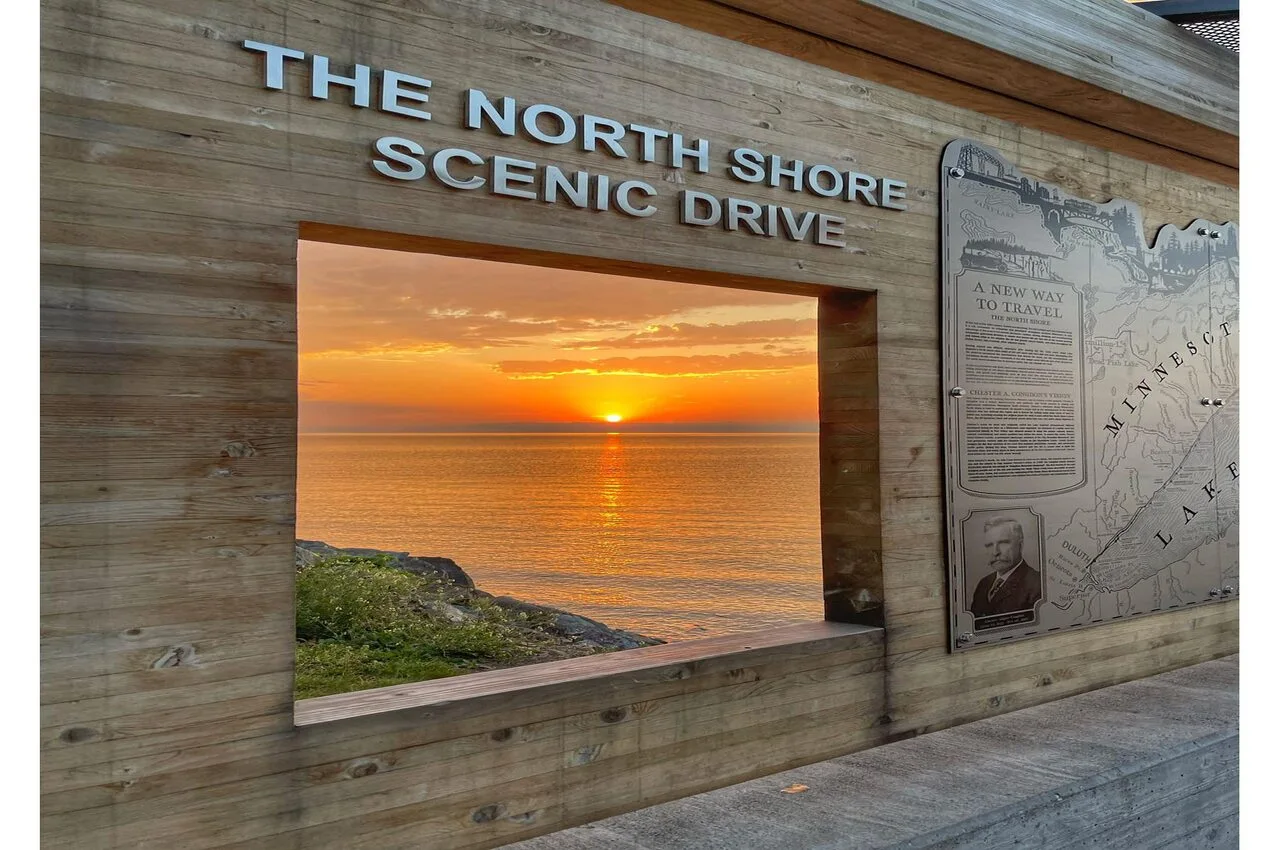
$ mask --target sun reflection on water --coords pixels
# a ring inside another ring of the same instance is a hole
[[[622,435],[618,433],[608,433],[605,438],[598,463],[598,477],[601,494],[601,525],[606,530],[621,526],[624,521],[622,496],[626,477],[626,455],[623,445]]]
[[[365,546],[454,558],[487,591],[555,607],[640,633],[675,640],[821,618],[821,585],[818,439],[816,434],[753,435],[654,434],[627,432],[616,433],[485,435],[305,436],[299,440],[299,536],[346,546]]]

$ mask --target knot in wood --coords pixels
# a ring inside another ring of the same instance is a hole
[[[193,646],[188,644],[184,644],[171,647],[151,664],[152,669],[159,669],[186,666],[198,666],[200,662]]]
[[[579,766],[591,763],[597,760],[604,750],[604,744],[595,744],[578,748],[570,757],[570,764],[574,766]]]
[[[600,715],[601,720],[606,723],[615,723],[624,719],[627,715],[627,710],[622,707],[612,707],[601,712]]]
[[[66,743],[79,743],[92,740],[98,738],[98,731],[92,728],[86,727],[70,727],[62,731],[59,735],[59,739]]]
[[[224,445],[221,455],[225,457],[233,457],[240,458],[253,456],[257,454],[257,449],[253,444],[247,441],[230,441]]]
[[[491,804],[482,807],[474,811],[472,815],[473,822],[478,823],[486,823],[491,822],[501,817],[505,810],[502,806],[495,804]]]
[[[515,732],[510,728],[504,728],[491,733],[491,739],[496,742],[504,742],[511,739]]]
[[[375,774],[380,771],[380,766],[377,761],[363,759],[352,763],[343,773],[349,778],[359,778]]]

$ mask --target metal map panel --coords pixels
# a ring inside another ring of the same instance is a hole
[[[1239,271],[1237,226],[1198,220],[1185,229],[1164,225],[1150,250],[1144,242],[1141,213],[1135,204],[1118,199],[1102,204],[1071,197],[1058,187],[1024,176],[997,152],[967,139],[949,143],[942,158],[942,355],[951,649],[961,650],[1229,598],[1238,592],[1238,365]]]

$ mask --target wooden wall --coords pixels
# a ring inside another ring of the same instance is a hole
[[[1235,171],[708,3],[651,4],[689,26],[591,0],[457,2],[45,0],[42,17],[42,843],[65,848],[481,848],[883,742],[1236,651],[1236,601],[952,656],[947,654],[939,418],[937,166],[944,143],[963,135],[997,147],[1023,170],[1088,198],[1127,197],[1142,204],[1146,226],[1236,217]],[[476,689],[468,702],[416,704],[409,687],[379,712],[357,716],[292,705],[292,557],[296,423],[295,254],[301,225],[312,236],[427,250],[486,240],[486,255],[710,282],[875,292],[823,310],[874,318],[875,355],[858,343],[824,348],[824,370],[858,359],[876,364],[840,390],[851,398],[878,384],[878,403],[823,424],[848,450],[824,459],[825,512],[878,512],[878,529],[852,528],[854,539],[883,552],[879,576],[863,562],[842,572],[883,593],[884,630],[819,624],[779,634],[720,639],[692,661],[676,646],[633,651],[614,673],[586,684],[579,667],[513,696]],[[386,180],[369,169],[372,139],[391,134],[645,178],[673,198],[678,179],[715,193],[776,202],[778,195],[711,174],[697,175],[460,130],[458,91],[470,87],[708,137],[719,154],[738,144],[908,180],[910,210],[898,213],[786,195],[794,204],[849,214],[847,250],[678,226],[668,214],[640,220]],[[290,72],[288,93],[265,91],[257,58],[239,46],[250,38],[435,79],[430,125],[306,97],[303,74]]]
[[[985,89],[1221,163],[1238,166],[1238,54],[1183,31],[1172,22],[1120,0],[1058,0],[1029,4],[1022,0],[798,0],[720,0],[725,5]]]

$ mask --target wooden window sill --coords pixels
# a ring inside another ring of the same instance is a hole
[[[295,702],[295,725],[303,728],[373,717],[422,720],[450,713],[463,704],[472,712],[490,709],[514,710],[574,696],[585,682],[598,693],[674,681],[785,660],[879,644],[883,638],[882,628],[819,621],[805,624],[667,644],[428,681],[306,699]]]

